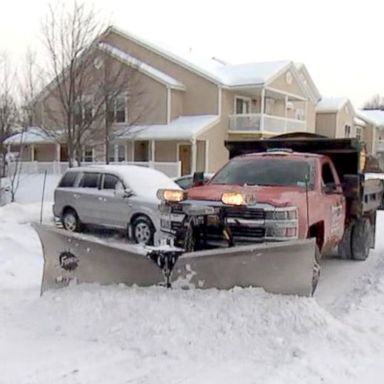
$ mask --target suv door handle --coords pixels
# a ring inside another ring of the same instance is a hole
[[[75,193],[74,195],[73,193],[73,197],[76,199],[79,199],[81,197],[79,195]]]

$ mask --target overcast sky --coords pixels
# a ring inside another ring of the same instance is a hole
[[[257,61],[282,60],[287,59],[305,63],[319,90],[325,96],[348,96],[357,107],[376,93],[384,94],[384,53],[383,48],[384,2],[377,0],[215,0],[83,0],[95,5],[104,20],[150,41],[184,50],[192,49],[233,63]],[[45,55],[40,45],[41,36],[40,23],[47,9],[48,0],[1,0],[0,25],[0,51],[6,50],[16,61],[29,45],[40,54]]]

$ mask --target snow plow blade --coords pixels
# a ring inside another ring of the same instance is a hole
[[[169,287],[195,288],[206,289],[210,288],[225,289],[236,287],[261,287],[272,293],[308,296],[312,295],[315,258],[315,240],[298,240],[281,243],[267,243],[216,249],[185,253],[181,250],[164,247],[145,248],[129,244],[107,243],[86,235],[74,233],[48,226],[35,224],[34,227],[40,238],[44,255],[44,267],[41,294],[50,289],[60,288],[77,283],[122,284],[144,286],[161,285]]]
[[[46,290],[65,287],[72,283],[88,283],[111,284],[123,283],[129,285],[149,286],[158,284],[164,281],[162,270],[152,261],[147,258],[145,250],[134,245],[126,244],[108,244],[86,236],[61,229],[53,228],[49,226],[35,224],[34,227],[38,234],[43,248],[44,258],[44,266],[41,293],[45,292]]]
[[[179,258],[173,271],[173,286],[192,287],[206,289],[210,288],[229,289],[236,286],[243,287],[262,287],[268,292],[280,294],[290,294],[302,296],[312,296],[315,284],[313,278],[317,279],[315,267],[316,263],[315,257],[316,249],[315,238],[306,240],[298,240],[280,243],[270,243],[256,244],[223,249],[215,249],[183,254]]]

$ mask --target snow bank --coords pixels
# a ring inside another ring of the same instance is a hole
[[[352,280],[341,310],[331,312],[314,298],[303,298],[267,294],[262,289],[234,289],[230,291],[169,290],[157,287],[149,288],[114,286],[81,285],[46,293],[43,297],[39,296],[42,262],[42,253],[39,241],[29,222],[39,218],[39,203],[15,204],[0,208],[0,384],[74,384],[173,383],[194,384],[261,383],[266,384],[293,383],[297,384],[326,383],[381,383],[384,372],[382,357],[384,353],[384,273],[383,244],[379,248],[371,268],[360,278],[357,285]],[[383,228],[384,219],[380,216],[379,227]],[[46,220],[51,217],[46,206]]]

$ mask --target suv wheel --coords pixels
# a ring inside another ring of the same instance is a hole
[[[144,216],[140,216],[135,218],[132,224],[132,233],[134,241],[139,244],[146,245],[153,245],[154,234],[155,232],[154,227],[151,221],[148,217]]]
[[[71,232],[79,232],[81,229],[81,224],[77,214],[73,209],[66,209],[63,214],[62,217],[62,221],[63,227],[67,230]]]

